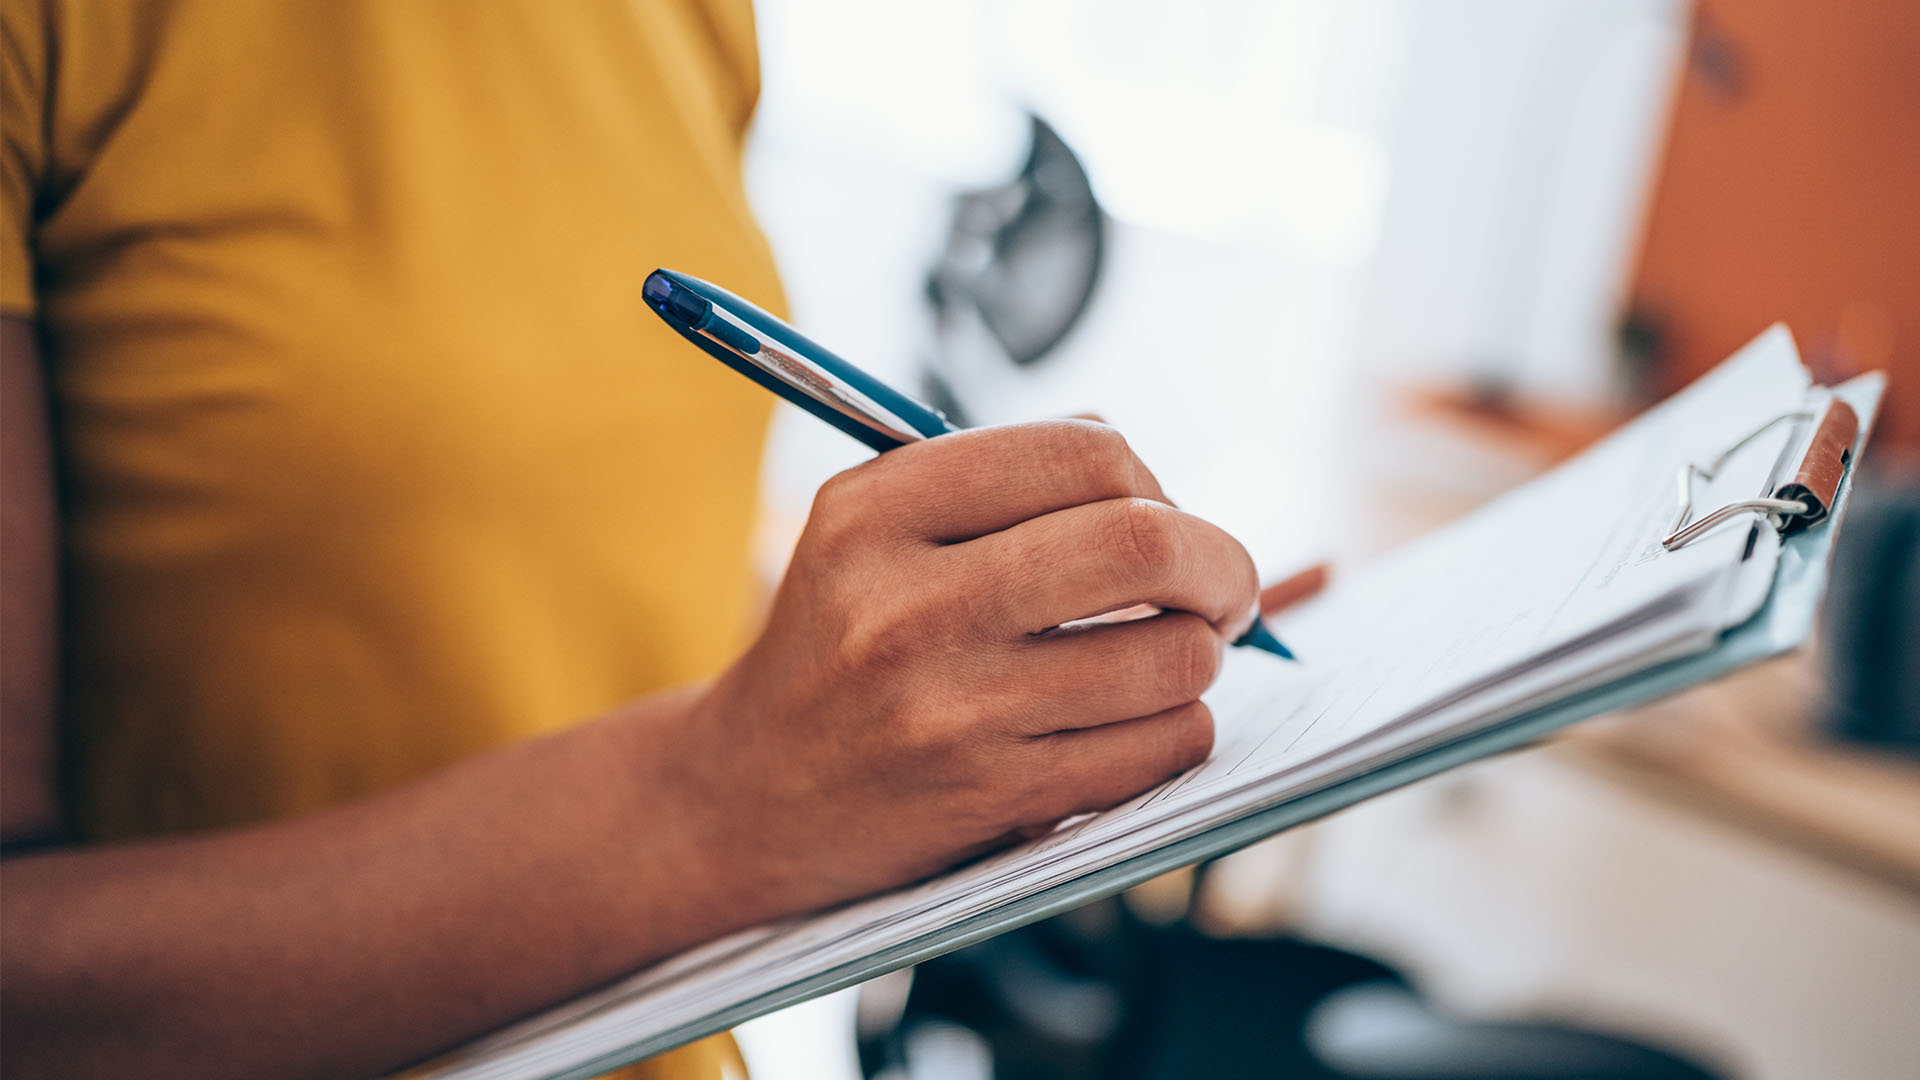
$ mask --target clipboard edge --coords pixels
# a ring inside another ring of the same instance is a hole
[[[1835,537],[1845,515],[1861,453],[1869,439],[1887,380],[1884,371],[1857,376],[1829,389],[1850,402],[1861,420],[1853,451],[1829,513],[1820,524],[1785,537],[1773,587],[1765,604],[1748,620],[1724,633],[1718,645],[1706,652],[1676,659],[1337,783],[1109,866],[861,959],[746,1000],[579,1065],[538,1075],[544,1080],[586,1080],[777,1010],[852,986],[1119,893],[1163,873],[1235,851],[1276,834],[1455,767],[1530,745],[1576,722],[1619,709],[1641,705],[1801,646],[1811,633],[1823,594]]]

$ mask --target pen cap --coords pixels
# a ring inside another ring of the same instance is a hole
[[[684,324],[691,329],[701,329],[711,313],[711,305],[688,289],[678,288],[667,274],[657,270],[644,281],[642,292],[643,298],[657,313]]]

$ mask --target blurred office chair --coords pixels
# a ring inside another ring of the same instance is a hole
[[[1477,1023],[1450,1018],[1430,1007],[1397,973],[1372,959],[1295,939],[1215,939],[1184,926],[1160,927],[1141,922],[1115,899],[919,964],[910,990],[887,1017],[861,1030],[862,1067],[871,1080],[1169,1080],[1275,1077],[1303,1080],[1710,1080],[1716,1074],[1665,1051],[1561,1024]]]
[[[1713,1074],[1663,1051],[1563,1025],[1474,1023],[1453,1019],[1433,1010],[1401,982],[1375,981],[1342,988],[1318,1004],[1306,1019],[1304,1038],[1310,1053],[1329,1075],[1344,1080],[1688,1080],[1709,1080]]]
[[[910,1076],[915,1080],[1082,1080],[1260,1076],[1321,1077],[1300,1042],[1301,1021],[1316,1001],[1340,985],[1394,979],[1392,971],[1360,956],[1295,941],[1215,940],[1185,928],[1151,926],[1131,915],[1120,901],[1113,898],[916,966],[911,991],[888,1024],[862,1032],[861,1058],[868,1077]],[[915,1032],[925,1027],[971,1030],[989,1051],[987,1070],[970,1073],[929,1069],[915,1052]]]

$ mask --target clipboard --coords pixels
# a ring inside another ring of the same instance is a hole
[[[1648,668],[1357,775],[1094,871],[766,993],[744,999],[591,1060],[514,1076],[538,1076],[553,1080],[585,1080],[786,1007],[851,986],[1107,897],[1175,869],[1224,855],[1283,831],[1471,761],[1530,745],[1577,721],[1651,701],[1798,647],[1812,631],[1825,584],[1836,531],[1852,489],[1853,469],[1884,390],[1885,375],[1873,372],[1832,388],[1814,388],[1805,407],[1772,419],[1709,462],[1679,465],[1678,515],[1662,544],[1677,548],[1712,528],[1747,515],[1760,515],[1781,531],[1783,539],[1771,591],[1754,616],[1722,634],[1714,648]],[[1710,476],[1731,454],[1780,422],[1800,425],[1767,492],[1694,515],[1692,491],[1696,477]]]

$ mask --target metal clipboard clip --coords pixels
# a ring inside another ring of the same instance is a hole
[[[1744,513],[1762,513],[1783,533],[1819,522],[1827,515],[1851,460],[1859,428],[1856,412],[1845,402],[1834,396],[1817,408],[1799,410],[1776,416],[1727,448],[1705,466],[1689,462],[1678,474],[1679,510],[1670,531],[1660,542],[1667,551],[1676,551],[1720,523]],[[1711,482],[1724,465],[1739,450],[1779,424],[1799,420],[1812,426],[1793,471],[1768,496],[1731,502],[1690,521],[1693,509],[1693,487],[1696,477]]]

